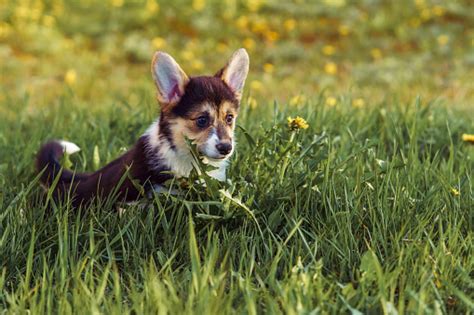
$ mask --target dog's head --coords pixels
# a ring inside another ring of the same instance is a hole
[[[249,67],[249,57],[245,49],[239,49],[232,56],[225,66],[213,76],[206,76],[188,77],[173,58],[164,52],[156,52],[152,62],[152,73],[158,91],[157,98],[161,105],[160,128],[160,134],[165,137],[173,149],[186,149],[185,137],[192,140],[201,154],[211,160],[222,160],[227,158],[232,154],[234,146],[234,129],[239,110],[239,104]]]

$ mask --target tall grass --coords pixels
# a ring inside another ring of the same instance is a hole
[[[136,104],[120,102],[87,108],[78,107],[74,96],[65,96],[45,111],[32,111],[27,97],[22,103],[6,99],[2,106],[9,109],[10,115],[3,117],[0,132],[0,306],[8,313],[117,313],[252,313],[337,313],[341,312],[396,313],[470,313],[474,307],[472,272],[474,268],[473,249],[473,148],[461,141],[461,134],[474,126],[472,118],[416,99],[410,105],[394,101],[359,109],[352,107],[350,99],[342,99],[336,107],[322,106],[323,98],[314,97],[299,106],[291,107],[282,104],[260,103],[255,110],[244,104],[239,122],[238,147],[229,171],[230,183],[222,184],[208,179],[205,187],[190,180],[170,184],[181,191],[180,195],[159,194],[137,205],[123,206],[120,212],[111,205],[98,205],[73,210],[68,202],[55,203],[41,190],[33,169],[34,154],[45,139],[63,138],[77,143],[83,150],[69,158],[77,171],[90,170],[115,158],[141,134],[156,116],[156,104],[146,95]],[[307,119],[310,129],[291,131],[286,125],[286,116],[297,114]]]

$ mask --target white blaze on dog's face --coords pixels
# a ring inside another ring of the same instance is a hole
[[[152,71],[158,91],[157,97],[161,105],[161,114],[159,124],[160,135],[168,141],[172,149],[178,151],[187,150],[185,138],[193,140],[201,154],[212,160],[224,160],[232,154],[234,147],[234,137],[235,121],[238,115],[240,99],[249,68],[249,58],[247,52],[243,49],[239,49],[232,56],[225,67],[220,70],[215,76],[208,76],[188,77],[171,56],[161,52],[155,54],[152,65]]]

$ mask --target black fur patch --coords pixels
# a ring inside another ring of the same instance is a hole
[[[163,138],[169,143],[172,150],[176,150],[176,147],[173,140],[172,133],[170,125],[171,124],[170,120],[171,118],[164,116],[167,115],[163,113],[160,117],[159,124],[159,136]]]
[[[220,106],[223,101],[228,101],[234,104],[238,108],[239,103],[233,92],[220,78],[204,76],[200,76],[196,77],[192,77],[187,85],[186,85],[184,94],[178,103],[172,110],[172,114],[182,117],[187,117],[189,112],[193,110],[193,106],[207,102],[212,106]]]

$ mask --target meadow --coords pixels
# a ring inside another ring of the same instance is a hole
[[[145,1],[0,0],[0,312],[7,314],[29,313],[92,314],[183,314],[272,313],[297,314],[339,313],[364,314],[472,314],[474,307],[474,190],[472,178],[474,153],[474,31],[472,7],[468,1],[362,1],[355,3],[343,0],[307,1],[240,0]],[[198,184],[195,177],[170,183],[181,195],[161,194],[118,212],[108,201],[100,201],[86,208],[72,209],[69,202],[55,202],[40,188],[32,161],[44,140],[59,138],[77,143],[82,150],[62,162],[77,171],[91,171],[116,158],[134,143],[159,113],[149,67],[154,50],[168,51],[189,74],[214,74],[238,47],[246,47],[252,61],[238,120],[238,146],[230,164],[228,184],[204,178],[206,185]]]

